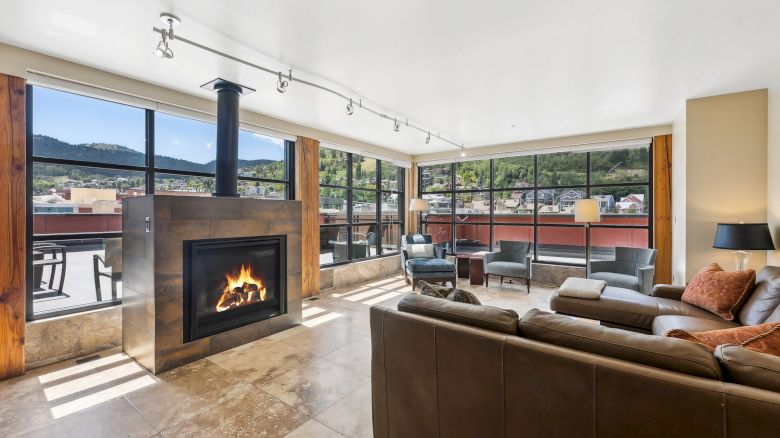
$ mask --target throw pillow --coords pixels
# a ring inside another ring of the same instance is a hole
[[[417,283],[420,287],[421,295],[429,296],[444,299],[453,291],[453,288],[444,286],[434,285],[422,280]]]
[[[691,304],[709,311],[729,321],[733,320],[736,314],[755,286],[755,271],[751,269],[743,271],[725,272],[717,263],[712,263],[700,271],[687,286],[681,297],[681,301]]]
[[[742,346],[753,351],[780,356],[780,323],[766,323],[753,326],[746,326],[717,330],[698,332],[690,332],[680,329],[674,329],[669,331],[666,336],[682,339],[702,344],[714,351],[717,346],[727,344],[733,344]]]
[[[465,303],[477,305],[481,305],[481,303],[476,296],[472,293],[468,291],[456,288],[451,292],[447,295],[446,299],[450,301]]]
[[[433,258],[435,255],[434,248],[434,244],[413,244],[407,246],[407,253],[409,258]]]

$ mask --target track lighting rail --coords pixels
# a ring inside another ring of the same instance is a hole
[[[292,70],[287,74],[265,67],[212,48],[183,37],[178,32],[175,37],[175,41],[181,42],[247,66],[273,75],[278,78],[277,89],[280,93],[284,93],[289,85],[293,83],[297,83],[321,90],[343,99],[348,102],[347,109],[347,114],[351,116],[354,110],[353,102],[359,102],[357,107],[381,118],[393,122],[393,130],[397,132],[400,130],[400,123],[397,117],[391,116],[369,107],[364,104],[361,99],[357,99],[348,96],[343,93],[323,85],[293,76]],[[463,144],[459,144],[429,130],[413,124],[406,119],[405,126],[426,135],[426,139],[425,143],[428,143],[432,137],[447,143],[461,150],[461,155],[465,155],[465,148]],[[153,31],[158,33],[163,37],[167,37],[167,30],[155,27],[153,27]]]

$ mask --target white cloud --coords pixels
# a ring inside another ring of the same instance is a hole
[[[207,149],[212,149],[214,145],[214,143],[212,142],[207,142],[206,145]]]
[[[181,144],[179,143],[181,142],[177,139],[175,139],[170,142],[175,145]]]

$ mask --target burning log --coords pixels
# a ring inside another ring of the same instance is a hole
[[[265,300],[266,290],[261,281],[252,276],[251,267],[242,265],[238,276],[234,276],[230,274],[226,274],[227,283],[216,305],[216,310],[219,312],[240,306]]]

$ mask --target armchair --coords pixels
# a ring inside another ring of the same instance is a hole
[[[414,234],[402,236],[401,242],[402,248],[402,259],[404,275],[407,284],[411,284],[414,291],[419,280],[424,280],[428,282],[450,282],[454,288],[456,284],[456,267],[454,263],[446,259],[446,248],[433,244],[431,235]]]
[[[531,262],[533,257],[530,253],[531,242],[501,240],[499,243],[499,251],[484,254],[483,263],[485,285],[488,286],[489,275],[495,275],[500,277],[500,284],[502,284],[504,277],[524,279],[527,287],[527,293],[530,293]]]
[[[591,261],[588,267],[588,278],[603,280],[610,286],[634,290],[647,295],[651,294],[653,283],[656,257],[657,253],[656,249],[640,248],[615,247],[615,260]]]

